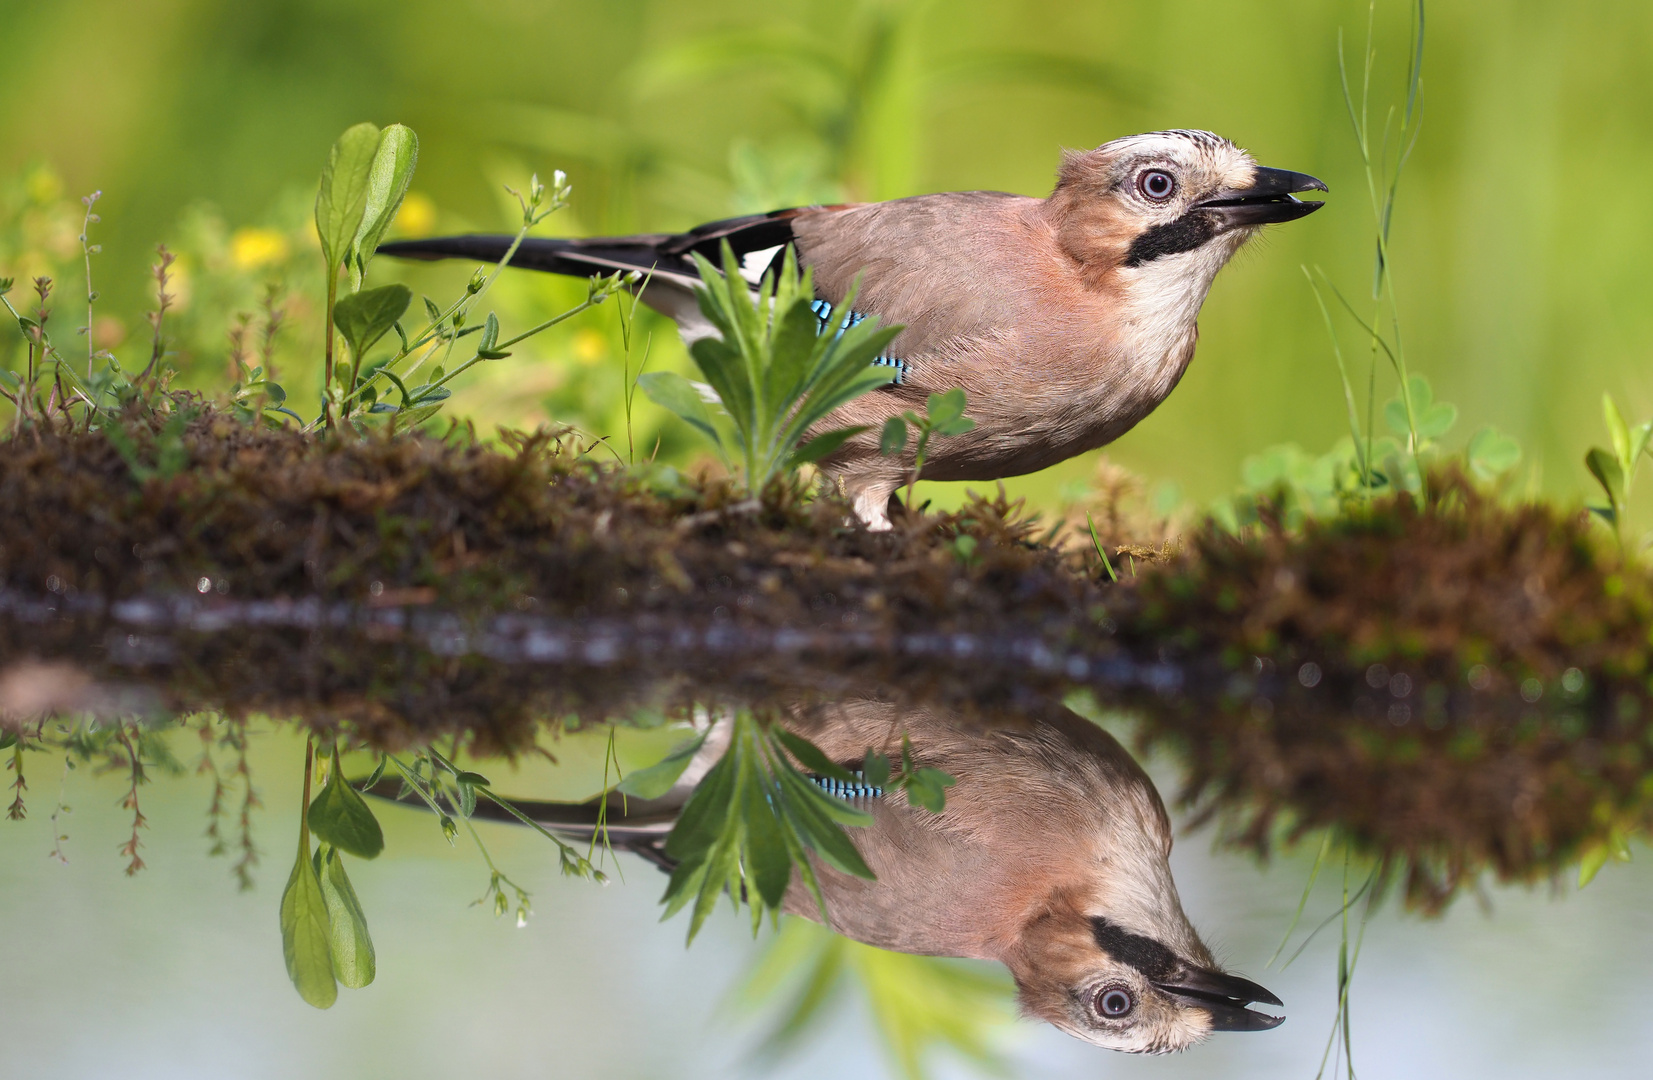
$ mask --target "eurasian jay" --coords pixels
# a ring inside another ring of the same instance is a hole
[[[1010,968],[1023,1010],[1099,1047],[1158,1054],[1183,1049],[1215,1031],[1265,1031],[1284,1019],[1245,1008],[1251,1002],[1281,1003],[1269,990],[1220,968],[1184,914],[1168,864],[1173,835],[1163,803],[1146,774],[1123,747],[1103,730],[1056,703],[1021,711],[1002,726],[972,727],[935,709],[859,700],[794,713],[787,728],[812,740],[830,759],[856,771],[870,747],[896,758],[906,735],[916,765],[942,769],[955,777],[942,814],[911,806],[899,793],[816,780],[873,815],[871,826],[847,830],[876,880],[846,875],[814,859],[830,928],[860,942],[905,953],[996,960]],[[672,869],[663,842],[696,782],[726,749],[728,723],[717,724],[678,785],[658,801],[608,796],[605,841]],[[545,826],[584,843],[596,832],[597,802],[575,805],[516,801],[515,805]],[[788,913],[821,920],[816,901],[795,873],[782,906]]]
[[[854,314],[904,328],[880,360],[896,371],[891,385],[850,402],[822,422],[820,430],[862,424],[869,428],[821,463],[843,482],[859,517],[873,529],[888,528],[886,501],[907,478],[912,462],[880,454],[877,436],[885,420],[957,386],[966,390],[974,431],[931,442],[921,476],[937,480],[991,480],[1035,471],[1115,440],[1153,410],[1175,387],[1195,352],[1198,313],[1217,272],[1262,225],[1301,218],[1324,205],[1292,194],[1327,187],[1311,175],[1262,167],[1234,143],[1206,131],[1170,130],[1116,139],[1092,151],[1065,154],[1052,195],[1043,199],[996,192],[938,193],[878,203],[803,207],[714,222],[685,233],[578,239],[526,239],[511,265],[581,277],[636,270],[651,273],[642,300],[675,320],[686,342],[713,332],[695,300],[694,251],[719,264],[719,245],[728,241],[754,289],[790,244],[813,278],[822,324],[859,278]],[[384,254],[423,259],[460,258],[498,261],[512,238],[474,235],[394,242],[378,248]]]

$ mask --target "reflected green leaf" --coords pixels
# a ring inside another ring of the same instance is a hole
[[[305,840],[299,846],[297,858],[281,901],[280,918],[284,957],[289,977],[302,999],[314,1007],[327,1009],[337,1000],[337,987],[332,965],[328,909]]]
[[[319,881],[328,916],[330,952],[333,974],[338,981],[349,988],[357,989],[372,983],[376,972],[375,951],[359,900],[346,874],[341,857],[330,845],[317,846],[320,865]]]
[[[657,764],[631,772],[616,786],[616,790],[626,795],[644,799],[656,799],[665,795],[683,774],[706,740],[708,732],[679,745]]]
[[[827,777],[847,783],[854,783],[856,779],[852,773],[832,761],[817,747],[810,741],[790,732],[777,728],[775,732],[776,737],[798,761],[807,770],[818,775]]]
[[[326,786],[310,805],[307,817],[309,826],[320,839],[345,852],[364,858],[375,858],[384,848],[383,832],[380,825],[361,795],[345,781],[335,746]]]

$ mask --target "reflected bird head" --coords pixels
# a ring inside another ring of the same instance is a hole
[[[1254,982],[1220,970],[1187,925],[1173,894],[1164,935],[1128,928],[1100,915],[1085,916],[1077,911],[1052,912],[1029,927],[1017,951],[1006,959],[1016,980],[1024,1010],[1079,1038],[1105,1048],[1134,1053],[1158,1054],[1182,1050],[1216,1032],[1269,1030],[1285,1018],[1249,1009],[1250,1002],[1281,1006],[1281,999]],[[1176,949],[1160,937],[1181,943]]]

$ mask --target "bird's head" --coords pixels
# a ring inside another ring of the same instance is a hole
[[[1158,1054],[1182,1050],[1205,1039],[1212,1032],[1268,1030],[1285,1019],[1246,1008],[1252,1001],[1281,1006],[1280,999],[1256,983],[1221,970],[1186,921],[1173,890],[1152,910],[1133,910],[1131,924],[1088,912],[1095,904],[1070,903],[1059,898],[1025,929],[1015,949],[1005,959],[1016,981],[1023,1010],[1079,1038],[1102,1047],[1132,1053]]]
[[[1324,183],[1306,174],[1259,166],[1247,152],[1225,139],[1206,131],[1174,130],[1119,138],[1089,152],[1070,152],[1064,159],[1051,203],[1058,214],[1062,245],[1083,262],[1096,267],[1144,268],[1162,261],[1208,266],[1212,274],[1262,225],[1293,220],[1317,210],[1323,203],[1296,199],[1294,193],[1327,190]]]

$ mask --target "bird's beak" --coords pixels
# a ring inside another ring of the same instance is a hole
[[[1285,1017],[1256,1012],[1245,1007],[1250,1002],[1262,1002],[1277,1006],[1283,1005],[1279,998],[1263,987],[1244,978],[1203,968],[1189,966],[1162,982],[1153,983],[1158,989],[1210,1014],[1212,1031],[1257,1031],[1271,1029],[1284,1022]]]
[[[1293,193],[1313,190],[1328,191],[1327,186],[1317,178],[1302,173],[1257,166],[1251,185],[1245,188],[1225,189],[1200,203],[1198,207],[1215,212],[1228,228],[1284,222],[1305,216],[1325,205],[1320,201],[1303,201],[1294,197]]]

